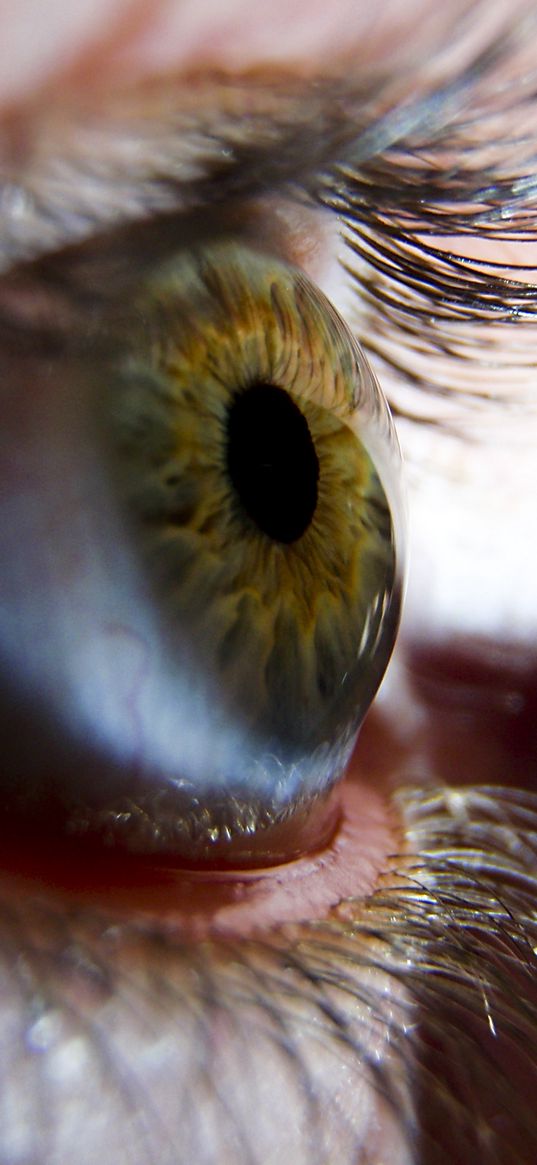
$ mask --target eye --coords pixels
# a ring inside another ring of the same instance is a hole
[[[192,866],[248,866],[284,862],[327,842],[338,821],[337,785],[390,655],[398,621],[401,579],[399,457],[387,406],[363,354],[330,303],[301,270],[242,241],[227,238],[186,248],[146,269],[122,297],[109,297],[57,368],[48,369],[48,390],[32,400],[50,433],[49,443],[36,416],[29,444],[47,481],[26,507],[10,570],[25,576],[26,594],[14,601],[24,640],[10,644],[17,683],[48,743],[43,766],[38,740],[27,752],[24,779],[14,797],[16,813],[31,821],[50,815],[70,835]],[[44,598],[50,609],[44,643],[31,645],[27,629],[30,607]],[[36,561],[28,518],[29,512],[41,539]],[[66,506],[60,490],[67,479],[77,498]]]

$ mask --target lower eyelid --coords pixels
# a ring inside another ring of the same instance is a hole
[[[74,845],[57,839],[52,842],[46,834],[17,837],[16,833],[2,841],[2,866],[6,883],[22,896],[43,894],[112,914],[119,921],[148,921],[176,935],[178,941],[199,942],[209,938],[254,938],[286,924],[323,920],[347,898],[367,899],[390,866],[393,855],[404,851],[401,827],[387,787],[377,777],[377,788],[360,763],[352,762],[338,794],[338,822],[331,840],[318,852],[274,868],[247,872],[196,872],[169,868],[161,863],[123,855],[112,856],[77,841]]]
[[[391,1076],[386,1064],[396,1025],[403,1028],[410,1014],[401,989],[379,965],[379,954],[366,922],[358,946],[344,933],[296,927],[258,940],[205,942],[197,949],[185,946],[174,931],[145,920],[125,924],[107,913],[71,903],[62,907],[36,892],[28,903],[0,886],[0,942],[7,961],[0,1018],[4,1062],[12,1068],[3,1099],[10,1100],[13,1086],[20,1102],[8,1105],[0,1139],[3,1146],[39,1144],[33,1158],[43,1162],[50,1151],[61,1161],[71,1159],[82,1128],[85,1142],[77,1157],[86,1165],[94,1165],[104,1151],[118,1161],[174,1160],[179,1161],[225,1160],[231,1143],[233,1165],[252,1160],[271,1161],[276,1150],[305,1165],[311,1160],[310,1120],[315,1112],[316,1147],[327,1138],[342,1165],[357,1161],[360,1147],[390,1149],[387,1161],[406,1162],[403,1109],[388,1112],[374,1084]],[[38,1101],[45,1087],[48,1101],[45,1119]],[[18,961],[11,960],[11,943],[17,943]],[[256,1153],[244,1150],[253,1135]]]

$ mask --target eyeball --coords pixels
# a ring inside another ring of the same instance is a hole
[[[86,831],[104,831],[109,841],[142,852],[166,852],[185,862],[245,865],[291,858],[319,841],[334,826],[334,790],[345,769],[361,723],[379,685],[393,647],[399,616],[403,554],[399,451],[387,405],[362,351],[328,300],[301,271],[252,247],[226,240],[183,251],[153,271],[111,326],[113,354],[102,367],[94,412],[108,500],[124,536],[151,657],[151,675],[140,703],[141,760],[134,791],[73,814]]]

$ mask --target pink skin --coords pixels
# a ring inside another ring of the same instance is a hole
[[[431,36],[438,41],[439,15],[428,0],[415,0],[403,6],[395,0],[385,0],[373,10],[352,0],[337,0],[328,6],[320,0],[275,1],[271,6],[270,19],[260,19],[258,11],[246,0],[232,0],[224,5],[218,0],[75,0],[67,8],[62,0],[53,0],[47,6],[46,22],[38,0],[4,0],[0,8],[2,39],[0,50],[0,101],[7,106],[18,103],[48,84],[64,84],[67,76],[75,82],[138,81],[145,76],[203,68],[220,68],[237,72],[262,67],[285,67],[299,73],[315,73],[319,66],[337,72],[345,60],[352,61],[358,47],[367,44],[367,59],[387,60],[392,54],[412,60],[418,49],[414,29],[420,27],[419,52]],[[465,6],[458,0],[453,0],[446,19]],[[495,6],[490,5],[489,20],[493,21]]]
[[[489,645],[497,634],[505,644],[519,639],[522,616],[517,610],[512,578],[503,573],[485,619],[477,609],[475,598],[482,590],[478,563],[468,566],[465,543],[450,542],[449,565],[444,565],[444,549],[429,537],[431,516],[418,491],[418,518],[412,534],[418,564],[410,579],[410,608],[394,680],[365,729],[343,796],[345,825],[328,855],[315,855],[289,867],[233,882],[231,894],[205,902],[205,888],[199,893],[199,911],[194,915],[179,891],[164,878],[157,895],[159,918],[191,938],[250,934],[272,924],[326,916],[342,897],[369,894],[391,854],[404,848],[399,826],[386,812],[386,795],[403,773],[463,780],[471,756],[473,780],[507,780],[516,753],[516,780],[523,784],[531,742],[527,710],[534,696],[535,676],[524,646],[507,665],[496,655],[491,666]],[[134,0],[80,1],[67,6],[60,0],[48,6],[46,26],[36,34],[45,7],[38,0],[17,1],[0,7],[0,101],[9,112],[52,90],[76,93],[84,86],[130,82],[145,76],[176,71],[186,73],[200,67],[244,70],[277,65],[302,73],[339,70],[366,38],[371,44],[370,60],[420,58],[429,37],[438,38],[438,6],[423,0],[410,6],[384,0],[371,21],[368,5],[342,0],[333,3],[273,3],[268,26],[262,25],[248,0],[231,3],[141,3]],[[466,481],[464,467],[455,494],[470,486],[472,519],[478,529],[492,471],[485,455],[484,481]],[[405,1153],[386,1117],[377,1141],[382,1158],[403,1165]],[[446,604],[444,580],[454,561],[466,575],[456,605]],[[453,507],[451,476],[461,450],[451,459],[436,505]],[[427,571],[427,607],[423,618],[419,553],[425,544],[433,565]],[[9,876],[9,893],[29,890],[39,871]],[[516,544],[508,558],[513,580],[528,573]],[[132,907],[132,887],[119,890],[113,904],[120,916]],[[446,620],[450,636],[466,636],[460,652],[440,644]],[[155,898],[149,906],[135,885],[135,909],[142,916],[155,911]],[[57,882],[62,893],[72,894],[71,875],[59,874]],[[422,434],[421,458],[437,457]],[[100,907],[109,904],[109,891],[93,890]],[[437,652],[422,645],[426,635],[440,641]],[[467,678],[473,697],[468,704],[468,687],[460,689],[460,678]],[[422,29],[419,46],[413,32],[419,23]],[[500,9],[490,4],[490,21]],[[504,514],[506,538],[511,522]],[[522,487],[514,477],[513,494]],[[492,718],[488,713],[491,702],[496,710]],[[486,748],[482,746],[485,716]],[[473,625],[476,638],[467,637]]]

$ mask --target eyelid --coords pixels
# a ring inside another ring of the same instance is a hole
[[[380,180],[396,194],[413,194],[390,151],[396,147],[413,150],[462,117],[462,128],[485,109],[492,70],[521,52],[525,75],[516,74],[515,88],[528,95],[532,84],[524,57],[537,17],[530,5],[520,4],[523,21],[482,26],[454,17],[447,59],[438,44],[417,89],[414,62],[389,69],[377,59],[355,57],[344,79],[325,76],[299,78],[281,68],[233,77],[213,71],[153,80],[124,89],[49,94],[4,118],[1,153],[2,183],[0,190],[0,270],[59,249],[95,233],[156,214],[191,213],[204,204],[254,196],[269,189],[293,189],[294,194],[337,209],[346,173],[360,167],[364,181],[362,193],[374,208],[379,174],[368,173],[369,162],[381,159]],[[484,167],[471,165],[483,144],[482,132],[464,145],[465,165],[451,177],[462,181],[459,202],[469,177]],[[422,158],[425,189],[438,177],[439,168],[429,164],[427,148]],[[513,85],[504,84],[499,107],[509,93]]]
[[[311,208],[268,194],[256,200],[232,200],[191,214],[160,214],[99,234],[28,263],[21,263],[0,279],[0,340],[4,352],[22,356],[44,354],[50,347],[67,351],[108,342],[108,331],[103,325],[103,315],[135,294],[146,275],[176,252],[227,237],[301,269],[328,293],[341,281],[333,216],[321,208]],[[332,288],[323,287],[328,278]]]
[[[374,890],[379,870],[384,870],[395,854],[404,853],[406,847],[401,832],[401,822],[388,797],[387,784],[382,777],[374,788],[358,765],[351,761],[350,771],[342,789],[343,817],[333,838],[321,848],[283,864],[257,869],[195,870],[120,852],[88,847],[80,837],[73,844],[46,831],[4,839],[0,867],[5,886],[10,885],[15,893],[34,895],[37,889],[57,895],[60,900],[106,911],[112,909],[116,917],[129,920],[158,919],[160,925],[169,926],[181,940],[197,942],[210,938],[251,937],[279,925],[323,918],[347,899],[364,899]]]
[[[203,205],[254,196],[266,190],[293,188],[293,195],[323,202],[341,176],[341,166],[363,164],[418,129],[429,132],[441,122],[446,100],[452,115],[456,96],[444,77],[428,79],[425,91],[415,94],[415,72],[387,73],[358,60],[352,73],[342,81],[327,77],[299,79],[283,70],[232,78],[212,73],[159,80],[121,92],[89,93],[84,100],[49,97],[48,102],[28,106],[4,125],[3,182],[0,200],[0,269],[51,252],[102,231],[157,214],[193,213]]]
[[[7,128],[3,164],[4,181],[0,206],[1,267],[49,253],[97,233],[159,214],[190,214],[203,207],[248,197],[293,181],[296,190],[297,173],[302,183],[336,152],[343,157],[346,143],[354,139],[364,116],[364,97],[357,86],[342,97],[340,87],[324,80],[305,86],[291,77],[273,75],[236,81],[208,76],[155,85],[97,100],[95,95],[83,106],[28,110]]]

